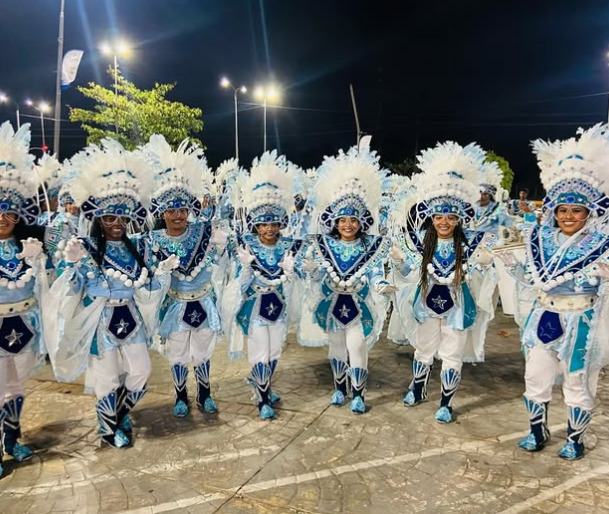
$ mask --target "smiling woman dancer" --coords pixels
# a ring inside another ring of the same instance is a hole
[[[475,323],[487,323],[486,316],[478,315],[474,295],[469,285],[469,274],[473,271],[474,253],[477,251],[478,263],[488,265],[493,257],[484,246],[495,238],[482,232],[465,231],[463,227],[474,217],[473,205],[478,195],[479,174],[484,167],[484,151],[474,143],[464,147],[452,142],[447,142],[422,152],[417,163],[424,173],[416,177],[415,197],[396,204],[399,216],[391,215],[403,227],[408,227],[407,235],[392,249],[390,255],[396,269],[406,276],[412,276],[418,285],[413,297],[398,292],[396,296],[401,318],[407,323],[413,316],[416,321],[414,342],[413,378],[403,402],[406,406],[415,406],[427,399],[427,386],[435,355],[442,361],[440,406],[435,415],[437,422],[448,423],[453,420],[452,402],[461,379],[463,361],[483,361],[484,330],[478,332],[483,336],[468,339],[468,332],[472,331]]]
[[[540,451],[550,439],[547,425],[548,407],[556,377],[562,375],[562,388],[568,416],[567,440],[559,452],[560,457],[567,460],[580,459],[584,453],[584,434],[590,422],[600,369],[609,362],[609,311],[606,294],[606,281],[609,277],[609,229],[606,212],[609,207],[609,133],[606,125],[598,125],[588,130],[579,132],[579,137],[551,143],[538,140],[532,144],[541,170],[541,180],[546,192],[541,225],[525,229],[526,267],[519,265],[510,254],[500,254],[513,273],[537,293],[537,299],[522,330],[522,340],[526,361],[524,402],[530,418],[530,434],[518,443],[526,451]]]
[[[378,339],[385,319],[387,302],[380,294],[388,294],[396,290],[384,278],[383,265],[391,245],[388,239],[378,236],[378,221],[383,179],[388,171],[380,169],[378,155],[365,149],[361,151],[354,147],[345,154],[341,151],[337,157],[326,157],[318,172],[317,182],[309,198],[309,206],[313,208],[310,245],[300,265],[309,277],[310,299],[315,323],[325,332],[329,346],[329,357],[333,374],[335,390],[329,403],[338,406],[344,405],[348,392],[349,380],[353,397],[348,408],[358,415],[367,411],[364,399],[368,374],[368,352]],[[306,340],[302,334],[308,331],[304,325],[300,331],[299,341],[305,345],[318,345],[324,343]],[[301,326],[311,322],[310,312],[302,317]]]
[[[120,448],[132,443],[132,425],[128,414],[147,391],[146,383],[152,369],[147,347],[151,340],[149,316],[142,313],[149,310],[154,314],[165,292],[156,278],[164,274],[164,283],[168,284],[167,274],[176,263],[176,256],[159,263],[155,277],[150,277],[143,256],[143,244],[127,236],[127,224],[132,223],[142,226],[148,213],[143,203],[148,201],[147,188],[151,182],[149,165],[141,155],[125,151],[117,141],[104,140],[101,147],[91,145],[72,159],[74,163],[84,171],[72,184],[71,193],[87,219],[92,222],[91,237],[81,242],[74,238],[67,243],[60,268],[63,272],[53,285],[51,293],[57,306],[55,315],[60,321],[49,351],[57,378],[63,381],[72,380],[82,372],[88,362],[97,399],[96,408],[102,440],[112,446]],[[44,313],[46,319],[52,316],[51,305]]]
[[[35,172],[32,168],[34,158],[28,155],[30,139],[29,124],[25,124],[15,133],[10,123],[5,121],[0,128],[0,229],[0,477],[2,473],[2,448],[18,462],[31,458],[34,454],[29,448],[19,443],[18,439],[21,435],[20,417],[25,399],[25,382],[41,359],[44,349],[41,331],[40,296],[41,284],[37,281],[44,280],[44,256],[41,242],[28,236],[29,228],[25,225],[33,225],[40,211],[35,200],[38,184]]]
[[[165,344],[175,389],[175,404],[172,413],[177,417],[183,417],[189,414],[189,404],[187,390],[188,365],[192,362],[197,386],[196,403],[199,408],[208,413],[216,413],[217,407],[211,396],[210,373],[210,360],[221,328],[220,317],[216,303],[216,293],[212,285],[212,272],[218,256],[223,250],[223,245],[216,246],[217,232],[213,237],[211,221],[200,219],[201,205],[197,197],[203,191],[210,192],[212,185],[211,176],[201,149],[196,146],[189,147],[186,139],[175,152],[161,135],[153,135],[142,151],[150,159],[155,170],[155,190],[153,194],[151,213],[163,220],[165,228],[151,231],[148,236],[148,244],[151,256],[150,266],[154,270],[159,263],[176,253],[180,260],[179,266],[172,272],[170,289],[159,314],[161,322],[159,334]],[[194,218],[189,222],[189,214]]]
[[[236,233],[236,240],[231,243],[231,254],[237,265],[235,277],[226,288],[223,298],[223,319],[226,324],[231,358],[239,358],[243,352],[243,336],[247,338],[248,361],[252,367],[250,381],[261,419],[274,419],[276,415],[273,405],[281,399],[271,388],[271,380],[276,368],[287,333],[291,291],[291,281],[294,277],[294,255],[300,247],[301,243],[281,234],[281,230],[288,226],[290,213],[293,209],[293,182],[287,160],[274,151],[264,153],[261,157],[254,160],[249,178],[236,186],[240,191],[237,212],[242,212],[245,218],[243,224],[250,232],[246,234]]]

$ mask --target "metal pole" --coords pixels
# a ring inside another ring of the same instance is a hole
[[[239,156],[238,132],[238,104],[237,95],[238,91],[235,87],[234,90],[234,98],[235,120],[235,153],[236,159],[238,162]]]
[[[46,145],[45,133],[44,126],[44,120],[43,111],[44,110],[40,109],[41,128],[42,134],[42,142],[43,154],[44,152],[44,148]]]
[[[59,157],[60,137],[61,113],[61,78],[63,54],[64,30],[64,20],[65,0],[61,0],[60,7],[59,24],[58,47],[57,59],[56,86],[54,122],[53,153]]]
[[[114,78],[115,100],[115,131],[118,136],[118,88],[117,90],[118,82],[118,70],[117,55],[115,52],[114,57]]]
[[[263,113],[264,139],[264,152],[266,152],[267,148],[267,100],[265,96],[263,103]]]
[[[16,113],[17,129],[21,128],[20,127],[20,113],[19,106],[17,103],[16,109]]]
[[[350,84],[350,91],[352,103],[354,114],[356,125],[357,135],[356,144],[359,145],[359,143],[362,133],[361,133],[357,110],[355,98],[354,91],[352,84]]]

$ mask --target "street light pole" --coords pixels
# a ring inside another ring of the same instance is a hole
[[[56,87],[54,119],[53,153],[59,157],[60,136],[61,114],[61,79],[63,55],[64,31],[64,20],[65,0],[61,0],[60,5],[58,44],[57,63],[56,82]]]
[[[226,88],[232,88],[234,95],[234,105],[235,127],[235,157],[238,162],[239,156],[239,149],[238,126],[238,93],[240,92],[244,94],[247,92],[247,88],[244,86],[237,88],[230,82],[228,78],[223,77],[220,82],[221,87]]]
[[[263,132],[264,136],[263,151],[266,152],[267,148],[267,99],[265,95],[263,103]]]
[[[263,146],[265,153],[267,150],[267,105],[269,100],[273,101],[277,101],[278,97],[278,91],[276,87],[272,85],[265,87],[258,87],[255,91],[255,97],[262,101],[263,113]]]
[[[115,132],[118,136],[118,120],[119,116],[118,109],[118,66],[117,55],[115,51],[114,56],[114,79],[115,101]]]
[[[43,152],[46,147],[46,143],[44,125],[44,119],[43,110],[41,107],[40,110],[41,129],[42,135],[42,146]]]

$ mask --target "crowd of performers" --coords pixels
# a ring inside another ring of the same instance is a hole
[[[274,152],[264,152],[247,170],[231,159],[211,173],[202,149],[185,141],[175,150],[158,134],[138,150],[128,151],[113,139],[89,146],[62,164],[48,155],[35,162],[29,151],[30,135],[28,124],[15,131],[7,121],[0,130],[0,448],[19,462],[32,457],[32,450],[19,442],[26,379],[49,358],[58,381],[71,381],[86,372],[86,387],[93,391],[101,440],[118,449],[133,444],[134,430],[129,413],[146,393],[151,369],[150,348],[166,356],[175,389],[174,416],[186,417],[193,405],[209,414],[219,410],[212,396],[210,361],[218,341],[225,339],[231,359],[246,355],[251,369],[249,377],[261,420],[276,418],[275,404],[281,400],[273,382],[288,331],[293,330],[300,345],[327,346],[334,387],[329,403],[364,414],[369,352],[379,338],[389,311],[388,339],[414,347],[412,376],[404,376],[404,406],[414,407],[427,399],[428,382],[435,359],[441,362],[440,401],[434,419],[443,424],[454,420],[453,405],[465,362],[483,362],[486,333],[497,303],[495,261],[499,258],[522,289],[536,298],[520,332],[526,363],[524,399],[531,433],[518,444],[526,451],[538,451],[548,442],[547,412],[555,380],[560,376],[568,412],[567,440],[558,455],[575,460],[584,454],[583,436],[591,418],[599,372],[608,360],[605,282],[608,277],[609,129],[601,124],[564,141],[533,143],[546,193],[540,223],[519,224],[532,207],[522,195],[509,211],[501,201],[501,171],[478,145],[447,142],[421,152],[417,164],[422,172],[410,178],[394,176],[380,166],[379,157],[367,148],[353,148],[325,158],[319,168],[305,171]],[[522,226],[526,256],[524,263],[502,248],[500,230],[513,224]],[[197,389],[189,394],[187,386],[191,370]]]

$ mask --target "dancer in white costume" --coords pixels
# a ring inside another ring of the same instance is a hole
[[[129,413],[147,391],[146,384],[152,368],[148,352],[155,318],[169,283],[168,274],[177,263],[177,257],[173,256],[160,263],[154,276],[150,276],[144,260],[145,246],[141,238],[129,239],[126,226],[131,222],[141,227],[148,213],[144,204],[149,202],[149,192],[152,181],[149,163],[139,154],[126,151],[115,140],[104,140],[100,146],[91,145],[73,159],[82,170],[82,174],[72,183],[71,194],[91,224],[91,237],[82,240],[70,239],[64,251],[64,260],[60,265],[61,274],[53,285],[51,292],[53,299],[44,312],[44,319],[55,323],[56,330],[48,337],[49,353],[57,378],[63,381],[71,381],[84,370],[88,362],[97,399],[96,408],[102,440],[114,447],[128,446],[132,441],[132,425]]]
[[[273,419],[277,415],[272,406],[280,400],[279,395],[272,390],[271,386],[282,348],[285,343],[291,304],[291,283],[294,278],[294,255],[300,248],[301,242],[282,235],[280,230],[287,229],[294,205],[293,182],[287,160],[274,151],[265,153],[254,160],[249,178],[240,185],[239,201],[235,207],[244,217],[238,225],[247,227],[248,233],[237,233],[230,246],[232,256],[237,265],[235,275],[223,294],[223,317],[229,341],[229,351],[231,358],[239,358],[243,352],[243,338],[247,339],[248,361],[252,367],[250,381],[261,419]]]
[[[567,440],[558,455],[567,460],[580,459],[584,453],[584,434],[591,420],[600,369],[609,362],[609,312],[606,290],[609,273],[609,228],[607,218],[609,203],[609,134],[607,125],[598,125],[586,131],[579,130],[577,137],[551,143],[538,140],[532,144],[541,170],[541,181],[547,193],[543,203],[542,225],[525,227],[526,263],[522,266],[509,254],[500,254],[525,287],[532,287],[538,295],[521,333],[526,362],[524,398],[530,421],[530,434],[518,443],[526,451],[540,451],[550,439],[547,423],[548,408],[552,395],[552,387],[557,377],[562,375],[562,387],[568,415]]]
[[[486,247],[495,239],[480,232],[467,231],[462,228],[474,217],[473,205],[477,197],[477,187],[480,171],[484,165],[485,152],[474,144],[463,147],[450,141],[422,152],[418,159],[418,165],[424,173],[416,178],[416,194],[414,200],[407,198],[397,204],[398,214],[391,217],[405,229],[404,239],[393,248],[390,255],[394,265],[404,276],[412,277],[409,281],[417,284],[416,291],[409,287],[396,294],[397,306],[406,327],[412,328],[411,318],[416,319],[414,343],[413,378],[403,402],[408,406],[415,406],[427,398],[427,385],[435,355],[442,360],[441,387],[441,402],[435,416],[440,423],[450,423],[453,419],[452,403],[461,378],[463,361],[482,361],[485,333],[490,314],[476,307],[478,302],[487,295],[483,291],[494,290],[495,282],[487,283],[482,279],[477,290],[472,290],[470,285],[474,264],[487,267],[492,261],[492,256]],[[472,337],[474,325],[480,323],[483,329],[476,331],[477,337]]]
[[[173,414],[178,417],[184,417],[190,412],[187,389],[188,366],[192,363],[197,384],[196,405],[207,413],[217,412],[217,407],[211,396],[210,373],[210,361],[221,326],[219,311],[216,305],[216,293],[212,284],[212,275],[226,242],[225,237],[218,240],[219,231],[212,235],[212,221],[200,219],[201,204],[197,197],[203,191],[212,191],[212,177],[201,149],[195,146],[189,146],[186,139],[175,152],[161,135],[153,135],[143,151],[151,162],[155,172],[155,187],[153,194],[151,213],[164,221],[165,228],[149,232],[147,239],[149,255],[149,266],[154,271],[160,262],[175,254],[180,258],[180,264],[172,273],[170,289],[161,309],[159,334],[164,345],[167,357],[170,362],[176,397]]]
[[[40,312],[41,294],[46,278],[44,271],[46,258],[42,250],[42,242],[29,236],[34,234],[28,226],[35,222],[39,213],[36,197],[39,180],[33,168],[33,156],[28,155],[30,140],[29,124],[25,124],[15,133],[9,121],[0,125],[0,444],[0,477],[2,473],[2,448],[18,462],[31,458],[34,452],[17,441],[21,435],[20,418],[25,399],[25,382],[42,358],[44,351]]]
[[[365,396],[368,373],[368,353],[378,339],[386,316],[387,301],[384,296],[396,290],[384,278],[383,265],[391,245],[391,241],[378,235],[378,219],[383,180],[388,171],[380,168],[378,156],[373,152],[352,147],[347,153],[340,152],[337,156],[326,157],[318,171],[317,181],[310,196],[311,220],[309,244],[305,257],[299,265],[308,275],[307,304],[300,323],[299,343],[311,346],[329,343],[329,357],[334,379],[335,390],[330,403],[339,406],[343,405],[349,392],[350,380],[352,397],[349,407],[352,412],[359,414],[366,412]],[[315,323],[322,331],[323,340],[312,340],[310,323]]]

